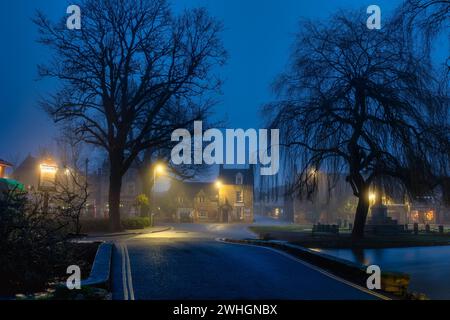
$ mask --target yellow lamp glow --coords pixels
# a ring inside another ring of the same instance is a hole
[[[222,182],[219,180],[217,180],[215,184],[216,188],[219,189],[222,187]]]
[[[158,164],[157,166],[156,164],[155,171],[156,173],[161,174],[165,173],[165,168],[162,164]]]

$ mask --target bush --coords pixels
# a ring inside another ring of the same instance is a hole
[[[66,220],[50,210],[44,212],[42,195],[37,194],[31,195],[13,190],[0,195],[0,250],[1,254],[0,273],[0,293],[5,294],[10,294],[31,292],[45,288],[50,280],[58,275],[59,267],[64,265],[69,253],[67,246],[67,234],[70,227]]]
[[[150,218],[146,217],[135,217],[131,218],[127,218],[122,220],[122,224],[123,228],[128,229],[141,229],[152,226],[151,225],[151,223]]]
[[[109,232],[110,228],[109,227],[109,219],[84,219],[80,221],[81,227],[81,233],[96,233]],[[125,229],[142,229],[151,226],[150,218],[146,217],[133,217],[131,218],[126,218],[122,219],[122,227]]]

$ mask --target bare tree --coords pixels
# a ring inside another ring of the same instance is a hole
[[[220,81],[216,75],[216,66],[224,63],[225,52],[220,39],[221,24],[210,17],[204,9],[185,10],[180,16],[174,16],[165,0],[117,0],[105,1],[83,0],[80,6],[82,10],[82,30],[67,30],[64,21],[54,24],[47,20],[44,15],[38,14],[35,20],[41,35],[40,42],[54,50],[54,59],[46,66],[39,66],[41,76],[59,79],[61,87],[52,97],[43,102],[44,107],[56,122],[70,123],[77,136],[83,141],[101,148],[107,152],[110,164],[109,205],[112,230],[120,230],[120,198],[122,178],[130,166],[143,150],[150,148],[156,149],[170,143],[171,132],[176,128],[188,126],[193,120],[200,120],[205,116],[211,105],[210,94],[219,89]]]
[[[56,209],[63,218],[67,220],[73,229],[71,230],[75,235],[79,235],[81,231],[81,226],[80,221],[82,214],[86,212],[88,207],[89,191],[88,176],[87,159],[81,159],[84,152],[82,142],[74,135],[72,130],[66,129],[56,141],[59,156],[63,166],[57,175],[56,180],[56,191],[52,196],[52,201],[57,207]]]
[[[322,170],[332,175],[346,174],[346,180],[351,186],[358,201],[352,235],[355,239],[362,238],[369,207],[368,190],[374,185],[401,188],[413,196],[427,193],[435,187],[440,177],[448,170],[449,156],[447,147],[450,137],[448,110],[448,86],[445,91],[440,89],[431,69],[414,56],[399,36],[387,25],[382,31],[369,31],[364,23],[364,17],[350,13],[339,13],[326,23],[314,22],[304,22],[295,44],[290,71],[282,75],[276,83],[279,101],[266,106],[266,112],[271,114],[271,126],[280,128],[289,153],[301,167],[296,178],[296,186],[300,193],[312,195],[317,191],[317,170]]]

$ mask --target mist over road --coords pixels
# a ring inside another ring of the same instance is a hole
[[[195,224],[173,225],[171,229],[164,232],[144,234],[120,239],[116,242],[113,259],[113,299],[157,300],[198,299],[287,299],[294,300],[335,299],[376,299],[372,295],[334,279],[290,257],[265,248],[224,243],[214,240],[219,237],[232,236],[244,238],[254,236],[242,225]]]

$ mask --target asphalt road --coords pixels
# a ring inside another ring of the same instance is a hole
[[[239,237],[251,236],[244,226],[222,225],[179,225],[168,231],[151,234],[145,234],[117,239],[113,257],[113,299],[155,300],[240,299],[258,300],[263,299],[317,300],[340,299],[376,299],[372,295],[326,275],[316,269],[306,265],[287,255],[266,248],[224,243],[214,240],[228,235]]]

